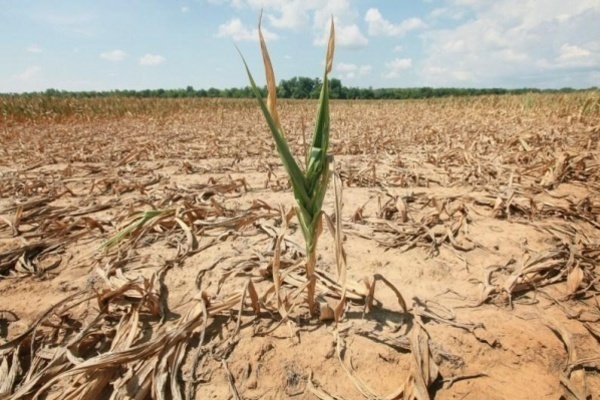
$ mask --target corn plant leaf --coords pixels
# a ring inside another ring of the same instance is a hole
[[[334,55],[335,45],[335,33],[334,20],[332,16],[330,26],[330,36],[328,42],[328,46],[326,60],[326,74],[330,73],[332,69]]]
[[[284,137],[279,118],[277,108],[277,88],[276,81],[272,65],[261,28],[262,18],[262,10],[259,19],[258,30],[263,61],[265,68],[267,88],[268,92],[267,99],[267,107],[272,117],[274,124]]]
[[[329,142],[329,110],[328,75],[331,71],[333,62],[335,43],[335,34],[333,18],[331,21],[330,34],[327,53],[325,63],[325,69],[322,88],[321,90],[315,128],[315,132],[313,138],[312,147],[321,149],[325,155],[326,154]]]
[[[247,64],[243,56],[240,52],[246,71],[250,81],[253,92],[260,106],[276,144],[277,149],[285,169],[289,176],[297,202],[308,202],[309,198],[304,176],[290,151],[285,138],[277,126],[270,113],[255,82]]]
[[[325,158],[322,173],[321,171],[320,181],[316,185],[315,191],[311,200],[308,206],[314,216],[319,210],[321,210],[330,176],[329,163],[330,162],[328,158]]]

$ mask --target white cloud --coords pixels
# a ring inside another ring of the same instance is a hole
[[[573,45],[569,43],[565,43],[561,45],[558,51],[558,54],[553,63],[547,65],[546,60],[540,61],[541,66],[551,69],[579,69],[584,68],[600,70],[600,57],[597,55],[600,50],[600,41],[588,43],[584,45]]]
[[[351,0],[207,0],[213,3],[222,4],[226,3],[237,9],[248,8],[255,10],[264,10],[264,22],[268,22],[274,28],[297,30],[311,28],[314,33],[313,44],[320,46],[326,45],[329,33],[329,28],[331,16],[335,16],[336,32],[336,44],[340,47],[355,48],[362,48],[368,44],[368,40],[362,33],[356,21],[359,16],[357,9]],[[238,36],[238,40],[256,40],[254,31],[245,27],[239,22],[234,19],[219,27],[218,36],[233,36],[234,32]],[[277,37],[273,32],[272,36]]]
[[[429,67],[428,67],[426,72],[429,74],[434,75],[439,75],[443,74],[447,72],[447,69],[442,67],[435,66],[431,66]]]
[[[587,58],[593,54],[588,50],[579,46],[566,43],[561,46],[559,59],[564,60],[574,59]]]
[[[359,28],[356,24],[346,26],[340,26],[336,25],[335,30],[335,40],[336,46],[345,47],[352,49],[359,49],[365,47],[368,43],[368,39],[364,37]],[[313,43],[319,46],[324,46],[328,43],[329,35],[329,30],[324,30],[322,35],[314,40]]]
[[[466,12],[460,9],[455,9],[448,7],[442,7],[432,10],[429,14],[429,18],[434,20],[441,19],[445,19],[460,20],[465,16]]]
[[[383,16],[377,8],[370,8],[365,15],[365,20],[368,24],[368,34],[374,36],[382,35],[391,36],[404,36],[408,31],[426,27],[424,22],[419,18],[410,18],[403,21],[399,24],[394,25],[383,17]]]
[[[364,75],[369,74],[372,70],[372,66],[370,65],[361,65],[359,68],[359,74]]]
[[[368,40],[364,37],[357,25],[353,24],[348,26],[341,26],[336,29],[336,39],[337,43],[340,47],[359,48],[366,46],[368,44]]]
[[[385,71],[382,76],[389,79],[396,78],[400,76],[402,71],[409,70],[412,66],[412,58],[397,58],[385,64]]]
[[[145,55],[139,58],[139,64],[143,66],[155,66],[163,63],[166,59],[166,58],[161,55],[145,54]]]
[[[320,5],[316,3],[328,3],[324,1],[311,0],[309,1],[303,0],[206,0],[210,3],[215,4],[229,4],[236,9],[250,8],[256,10],[264,10],[264,18],[273,26],[279,28],[299,29],[306,26],[310,21],[310,12],[315,10]]]
[[[190,10],[188,6],[182,6],[180,9],[182,13],[186,13],[190,11],[188,10]]]
[[[338,75],[344,78],[352,79],[358,76],[365,75],[369,74],[372,70],[372,65],[360,65],[349,63],[344,63],[342,62],[337,64],[335,69],[338,73]]]
[[[32,53],[40,53],[43,51],[37,44],[33,44],[26,47],[26,51]]]
[[[313,26],[317,28],[329,28],[332,16],[334,17],[336,26],[343,26],[353,24],[356,18],[359,14],[352,6],[350,0],[315,0],[312,5],[313,7]]]
[[[454,5],[459,5],[468,6],[474,8],[479,8],[483,7],[488,6],[494,2],[496,0],[450,0],[449,2]]]
[[[299,29],[307,25],[310,19],[308,14],[309,6],[306,1],[298,0],[293,0],[284,2],[276,7],[276,13],[269,13],[266,15],[271,25],[278,28],[282,28]]]
[[[123,60],[127,57],[127,53],[119,49],[115,50],[101,53],[100,57],[106,60],[113,62],[118,62]]]
[[[34,79],[39,76],[40,72],[42,71],[41,67],[37,66],[33,66],[26,69],[26,70],[19,74],[14,75],[13,78],[18,80],[22,82],[28,82]]]
[[[342,72],[349,72],[356,71],[358,68],[356,64],[345,63],[341,62],[336,65],[336,70]]]
[[[426,44],[424,61],[419,69],[419,84],[431,86],[497,86],[520,87],[526,86],[549,87],[569,86],[571,82],[578,81],[580,86],[594,86],[593,71],[600,69],[600,3],[596,0],[579,0],[575,2],[566,2],[562,0],[546,0],[542,2],[535,0],[447,0],[445,10],[437,12],[435,16],[469,13],[470,17],[452,28],[431,30],[422,34]]]
[[[230,37],[236,41],[258,41],[259,37],[258,30],[257,28],[250,29],[244,26],[239,18],[233,18],[228,22],[220,25],[217,33],[217,37]],[[278,35],[269,31],[269,30],[263,27],[262,30],[263,35],[266,41],[278,39]]]
[[[473,76],[471,72],[467,71],[459,70],[455,70],[451,72],[451,75],[455,80],[460,81],[466,81],[470,80]]]

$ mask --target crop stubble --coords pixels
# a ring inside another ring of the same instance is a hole
[[[302,239],[295,220],[286,218],[293,203],[289,185],[254,103],[246,100],[61,100],[54,103],[3,99],[0,174],[0,398],[86,398],[131,396],[165,398],[427,398],[582,398],[600,391],[600,306],[597,299],[600,249],[600,114],[597,92],[568,95],[535,95],[395,102],[333,102],[331,148],[344,189],[342,225],[348,272],[348,304],[340,324],[310,320],[303,302]],[[323,311],[337,303],[342,288],[336,282],[335,240],[325,233],[319,254],[317,292]],[[293,153],[302,154],[302,137],[316,104],[308,101],[283,101],[279,108]],[[120,232],[125,234],[121,243],[101,247]],[[324,211],[333,214],[333,193],[326,198]],[[403,300],[383,286],[386,281],[398,288]]]

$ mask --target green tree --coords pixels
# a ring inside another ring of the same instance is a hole
[[[342,86],[342,85],[340,80],[335,78],[331,78],[330,82],[330,86],[329,90],[330,98],[335,99],[343,99]]]
[[[207,93],[207,97],[212,98],[221,97],[221,92],[220,90],[213,87],[212,87],[208,89]]]
[[[279,84],[277,89],[277,93],[279,98],[291,98],[292,96],[292,86],[291,81],[287,80],[281,80]]]

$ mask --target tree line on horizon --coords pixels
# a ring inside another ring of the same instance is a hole
[[[571,88],[551,89],[523,88],[516,89],[494,88],[460,88],[444,87],[440,88],[428,87],[400,88],[370,88],[348,87],[343,85],[340,79],[333,78],[329,80],[330,86],[330,99],[422,99],[440,97],[514,94],[533,93],[566,93],[587,90],[597,90],[596,86],[589,89],[575,89]],[[220,89],[216,88],[202,89],[196,89],[189,85],[185,89],[155,89],[133,90],[91,91],[66,91],[54,89],[49,89],[40,93],[27,93],[22,95],[42,94],[53,97],[101,97],[116,96],[148,98],[254,98],[251,87]],[[322,82],[320,78],[294,77],[287,80],[281,80],[278,86],[278,97],[288,99],[318,99]],[[266,96],[266,87],[262,87],[261,92]]]

